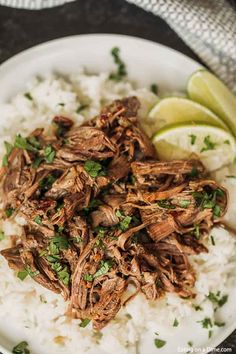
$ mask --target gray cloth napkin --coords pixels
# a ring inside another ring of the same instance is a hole
[[[126,0],[129,2],[139,6],[163,18],[192,49],[212,71],[216,73],[236,94],[236,8],[227,0]],[[0,5],[34,9],[39,9],[47,7],[57,6],[75,0],[0,0]]]
[[[131,3],[135,4],[163,18],[170,26],[201,59],[216,74],[236,93],[236,12],[235,7],[226,0],[126,0]]]
[[[75,0],[0,0],[0,5],[2,5],[17,8],[21,8],[33,10],[38,10],[40,9],[53,7],[62,5],[66,3],[74,1]]]

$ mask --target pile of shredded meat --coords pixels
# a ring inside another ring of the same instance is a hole
[[[12,238],[12,247],[0,252],[22,280],[28,275],[44,287],[62,295],[69,302],[68,315],[87,321],[92,320],[95,329],[100,329],[115,317],[121,306],[139,293],[143,293],[148,300],[155,300],[167,292],[174,292],[185,298],[195,296],[192,289],[195,281],[195,275],[187,256],[208,251],[202,242],[214,224],[220,221],[227,208],[227,191],[213,180],[208,178],[203,166],[198,160],[163,162],[158,161],[154,147],[139,125],[137,117],[140,102],[134,97],[129,97],[106,106],[99,116],[82,126],[75,126],[72,120],[63,116],[55,117],[49,131],[45,132],[43,128],[37,129],[26,138],[18,135],[13,146],[6,142],[7,153],[4,159],[4,166],[1,170],[1,191],[5,217],[13,218],[17,215],[25,219],[22,236]]]

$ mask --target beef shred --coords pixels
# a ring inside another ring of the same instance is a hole
[[[55,117],[50,132],[45,133],[43,129],[37,129],[26,138],[19,137],[8,157],[8,163],[1,171],[1,191],[5,213],[12,218],[18,215],[26,220],[22,235],[12,247],[1,252],[11,267],[21,276],[27,274],[44,287],[62,295],[69,303],[68,315],[75,318],[92,320],[94,329],[101,329],[114,318],[121,307],[138,293],[143,293],[148,300],[156,300],[168,292],[174,292],[185,298],[194,296],[193,289],[195,275],[187,256],[208,251],[203,242],[215,223],[219,222],[227,208],[227,191],[208,176],[202,164],[196,159],[165,162],[159,161],[154,147],[139,125],[137,115],[140,104],[136,97],[130,97],[122,100],[118,100],[103,109],[100,115],[82,126],[76,126],[72,120],[66,117]]]

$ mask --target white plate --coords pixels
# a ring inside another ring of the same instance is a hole
[[[201,66],[199,64],[185,56],[167,47],[148,41],[141,39],[118,35],[103,35],[84,35],[65,38],[49,42],[35,47],[17,55],[0,66],[0,102],[6,102],[11,96],[24,89],[25,82],[36,75],[45,76],[49,73],[54,72],[65,74],[71,74],[78,71],[79,67],[83,66],[90,72],[110,71],[113,67],[112,57],[108,54],[112,47],[117,46],[121,48],[123,58],[127,66],[129,77],[137,82],[141,86],[145,86],[157,82],[162,91],[180,91],[185,89],[188,77]],[[222,318],[232,318],[227,325],[218,331],[218,335],[209,340],[202,338],[201,342],[201,346],[208,347],[215,347],[225,339],[236,327],[235,321],[231,315],[236,313],[235,302],[232,300],[227,303],[222,310]],[[169,341],[172,341],[172,347],[170,352],[170,347],[159,350],[153,346],[153,339],[149,340],[148,335],[144,335],[142,343],[144,344],[142,352],[157,353],[155,352],[176,354],[176,347],[182,337],[186,339],[186,334],[190,334],[192,339],[199,333],[192,333],[191,326],[186,326],[185,331],[175,330],[175,334],[171,333],[167,334]],[[0,323],[0,343],[7,348],[12,348],[13,344],[12,339],[19,337],[19,330],[16,323]],[[9,354],[10,352],[6,350],[0,344],[0,352]]]

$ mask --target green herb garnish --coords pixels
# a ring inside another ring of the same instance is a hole
[[[124,232],[125,231],[129,228],[132,218],[129,216],[125,216],[123,220],[121,222],[120,220],[119,227],[121,230],[122,231]]]
[[[209,295],[207,297],[211,302],[217,305],[217,307],[221,307],[226,303],[228,299],[228,295],[225,295],[221,296],[220,292],[215,293],[211,292],[209,292]]]
[[[212,336],[213,332],[212,330],[211,330],[209,330],[208,335],[209,340]]]
[[[177,321],[176,317],[173,323],[173,327],[177,327],[179,324],[178,319]]]
[[[27,91],[24,95],[28,100],[33,101],[33,99],[32,95],[28,92]]]
[[[191,172],[187,175],[191,178],[195,178],[198,177],[199,173],[198,169],[194,166],[193,165]]]
[[[63,284],[67,286],[69,285],[70,279],[70,275],[68,271],[68,267],[66,266],[61,270],[57,271],[57,275],[59,280],[62,281]]]
[[[113,264],[111,260],[105,261],[101,260],[100,265],[100,267],[94,275],[94,278],[96,278],[106,274],[112,267]]]
[[[47,146],[44,150],[44,155],[46,163],[50,164],[51,163],[53,162],[56,154],[56,152],[50,144],[49,146]]]
[[[156,338],[154,341],[154,343],[157,349],[158,348],[159,349],[163,347],[166,343],[166,341]]]
[[[6,141],[4,141],[5,151],[6,149],[6,154],[4,156],[2,161],[2,165],[3,167],[7,167],[8,165],[8,159],[14,147],[13,145]]]
[[[215,241],[213,236],[211,235],[210,237],[212,245],[216,246],[215,245]]]
[[[39,225],[43,224],[42,223],[42,218],[38,215],[34,218],[34,222],[35,222]]]
[[[85,170],[90,176],[94,178],[98,176],[99,176],[103,169],[101,164],[95,161],[91,160],[87,160],[84,165],[84,168]]]
[[[196,135],[192,134],[189,135],[189,136],[191,140],[191,145],[194,145],[196,141],[197,137]]]
[[[117,71],[110,74],[109,78],[116,81],[119,81],[124,78],[127,74],[125,63],[123,61],[120,57],[120,49],[117,47],[113,47],[111,51],[111,55],[113,56],[114,61],[117,66]]]
[[[192,341],[188,341],[187,343],[189,347],[193,347],[193,342]]]
[[[88,282],[92,282],[94,278],[95,277],[91,274],[85,274],[83,277],[84,280]]]
[[[5,215],[6,213],[7,218],[9,218],[13,215],[14,209],[11,207],[9,207],[9,208],[5,210]]]
[[[236,179],[236,176],[234,175],[229,175],[225,177],[228,178]]]
[[[18,272],[17,275],[18,278],[23,281],[28,275],[28,271],[25,269],[23,270]]]
[[[37,169],[40,165],[44,159],[43,157],[39,156],[37,156],[34,160],[32,166],[34,169]]]
[[[187,208],[191,203],[191,201],[189,200],[179,200],[178,203],[181,208]]]
[[[225,140],[224,143],[225,144],[226,144],[230,145],[230,141],[229,140]]]
[[[197,311],[203,311],[202,307],[198,305],[193,305],[194,309]]]
[[[36,153],[37,151],[38,153],[38,148],[37,148],[29,142],[29,138],[25,138],[18,134],[15,139],[14,147],[25,150]]]
[[[30,354],[30,350],[28,348],[28,343],[26,341],[22,341],[13,348],[12,351],[13,354]]]
[[[171,204],[171,202],[170,201],[166,199],[162,199],[162,200],[157,201],[157,205],[162,208],[167,209],[175,209],[176,207],[175,205]]]
[[[202,319],[204,320],[198,321],[197,322],[202,324],[202,327],[207,329],[213,327],[213,326],[212,322],[210,318],[206,317],[207,318]]]
[[[84,328],[89,324],[91,320],[89,319],[82,319],[80,324],[78,325],[83,328]]]
[[[205,146],[201,149],[201,153],[202,152],[210,150],[214,150],[217,144],[213,142],[210,140],[210,136],[209,135],[204,138],[204,142]]]
[[[38,270],[34,271],[33,272],[29,266],[26,266],[26,268],[18,272],[17,275],[18,278],[23,281],[28,275],[33,278],[38,275],[39,275],[39,271]]]
[[[57,180],[56,179],[53,175],[48,175],[48,176],[42,179],[39,183],[40,188],[43,190],[48,190],[52,187],[53,183]]]
[[[157,84],[153,83],[154,84],[151,84],[150,88],[151,92],[152,92],[157,95],[158,93],[158,88]]]

